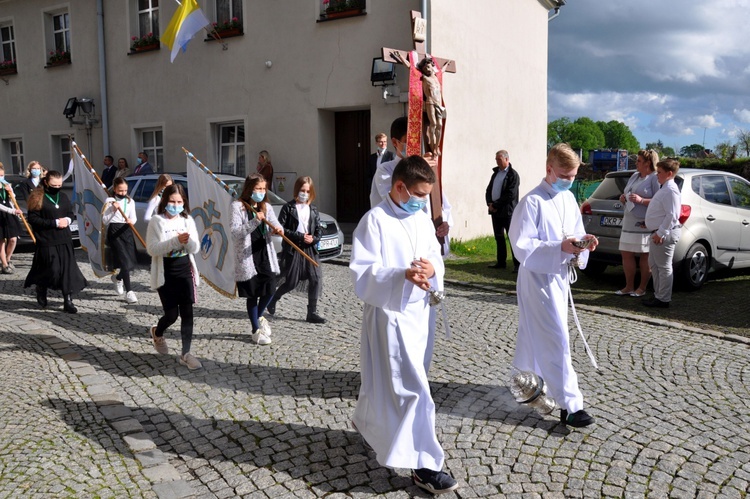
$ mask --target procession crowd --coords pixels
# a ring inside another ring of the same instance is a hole
[[[363,303],[360,355],[361,385],[352,424],[373,449],[381,466],[412,469],[413,483],[435,495],[457,489],[457,482],[443,470],[445,456],[435,432],[435,408],[428,381],[445,273],[443,257],[449,251],[450,203],[442,194],[440,210],[431,209],[437,155],[406,155],[407,121],[401,117],[392,123],[390,140],[396,154],[388,152],[385,133],[375,136],[379,151],[370,158],[371,209],[363,216],[353,234],[350,268],[356,294]],[[567,144],[558,144],[549,150],[543,181],[518,201],[519,176],[510,163],[508,151],[500,150],[495,155],[496,164],[485,195],[497,244],[497,261],[492,268],[505,268],[507,260],[506,235],[510,241],[513,271],[517,273],[519,325],[513,369],[536,375],[560,410],[560,424],[581,428],[595,423],[586,410],[571,359],[568,314],[570,285],[575,279],[575,269],[585,267],[588,255],[599,244],[595,236],[585,233],[577,202],[570,190],[581,160]],[[326,322],[316,311],[324,280],[316,246],[321,234],[313,179],[304,175],[296,180],[292,198],[276,217],[267,196],[274,174],[267,151],[260,153],[257,171],[247,176],[238,198],[232,202],[230,230],[234,249],[236,290],[245,299],[251,337],[259,346],[272,343],[272,330],[264,314],[274,315],[282,296],[296,289],[308,291],[306,321],[320,325]],[[177,361],[193,371],[203,366],[192,352],[193,314],[200,278],[194,256],[201,248],[185,189],[166,174],[160,176],[146,213],[148,224],[146,248],[151,258],[151,288],[158,293],[164,313],[148,330],[155,351],[165,355],[170,352],[166,332],[180,318],[181,349]],[[648,279],[643,267],[646,252],[656,295],[644,304],[667,307],[671,297],[671,252],[679,235],[679,191],[672,180],[680,165],[674,160],[659,161],[653,151],[640,151],[638,167],[621,200],[627,203],[621,246],[627,285],[616,293],[643,296]],[[38,305],[46,309],[49,289],[62,292],[64,312],[77,313],[72,297],[88,285],[76,263],[70,229],[74,214],[70,199],[61,190],[64,175],[33,162],[27,167],[28,223],[36,238],[35,253],[24,287],[35,286]],[[102,180],[111,190],[102,211],[115,291],[129,303],[138,302],[129,280],[137,261],[132,226],[136,221],[135,203],[129,196],[123,157],[116,168],[108,155]],[[0,238],[3,273],[13,269],[11,260],[22,212],[12,204],[13,190],[3,181],[4,172],[0,164],[1,198]],[[635,290],[633,255],[641,255],[641,285]],[[154,172],[143,152],[134,175]],[[285,236],[280,258],[273,249],[272,235]],[[442,216],[434,223],[433,212]]]

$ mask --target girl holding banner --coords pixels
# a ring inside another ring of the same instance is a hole
[[[283,206],[279,216],[279,221],[285,232],[286,236],[312,259],[319,263],[317,245],[321,237],[320,219],[317,207],[311,203],[315,200],[315,190],[312,178],[307,176],[297,178],[294,187],[295,199]],[[296,288],[301,283],[306,283],[308,295],[308,300],[306,321],[315,324],[322,324],[327,321],[317,313],[317,305],[323,281],[322,268],[311,263],[284,241],[282,245],[282,273],[284,277],[284,282],[276,291],[274,298],[268,306],[268,311],[271,315],[275,314],[276,305],[283,295]]]
[[[88,284],[76,263],[71,232],[69,228],[74,216],[70,200],[66,194],[60,191],[63,183],[62,173],[52,170],[46,174],[39,188],[34,189],[28,199],[28,219],[36,237],[36,245],[31,269],[26,277],[24,287],[36,285],[37,301],[42,308],[47,307],[47,289],[53,289],[62,291],[64,302],[63,310],[68,313],[76,313],[77,309],[72,303],[72,295],[84,289]]]
[[[284,234],[283,228],[280,226],[266,194],[267,182],[261,173],[252,173],[246,178],[240,198],[232,203],[231,229],[235,252],[235,278],[239,295],[247,299],[246,306],[252,329],[252,342],[261,345],[271,344],[271,330],[267,320],[261,315],[273,297],[276,286],[277,276],[280,272],[277,257],[273,247],[272,233]]]
[[[124,293],[127,304],[135,304],[138,300],[131,287],[130,272],[135,270],[137,261],[133,230],[130,225],[136,223],[137,217],[135,203],[127,194],[128,190],[128,185],[125,179],[120,177],[115,179],[112,187],[114,196],[106,199],[102,214],[102,223],[107,226],[107,241],[112,251],[111,256],[112,260],[111,269],[119,269],[119,273],[111,276],[117,293],[121,297]]]
[[[17,209],[13,203],[13,195],[12,186],[4,180],[5,173],[3,164],[0,161],[0,260],[2,265],[1,274],[10,274],[14,273],[14,268],[11,263],[11,257],[15,249],[17,238],[21,233],[21,227],[18,218],[22,214],[21,210]]]

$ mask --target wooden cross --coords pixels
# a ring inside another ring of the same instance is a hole
[[[456,73],[456,61],[431,56],[426,53],[425,45],[426,31],[426,22],[419,11],[411,11],[412,37],[414,45],[414,50],[417,54],[417,60],[409,62],[409,51],[388,48],[382,47],[382,57],[384,61],[406,65],[412,71],[411,64],[416,65],[428,56],[439,66],[442,72]],[[429,156],[425,158],[435,171],[437,180],[430,197],[432,219],[437,229],[443,222],[442,213],[442,183],[441,179],[442,163],[441,146]],[[423,145],[424,130],[412,130],[412,113],[409,112],[409,130],[407,140],[407,147],[415,135],[419,138],[419,143]],[[409,105],[411,110],[414,89],[410,83],[410,94]],[[445,237],[438,237],[442,247]],[[442,132],[438,143],[442,144]],[[422,119],[420,114],[419,123],[421,124]],[[424,98],[420,94],[420,99]],[[414,154],[413,150],[410,154]]]

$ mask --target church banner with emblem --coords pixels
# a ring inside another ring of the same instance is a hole
[[[200,250],[196,258],[197,268],[205,281],[222,295],[232,298],[236,297],[235,267],[230,230],[232,196],[224,183],[204,166],[191,154],[187,152],[187,174],[191,215],[195,221],[200,243]]]
[[[74,181],[74,203],[81,246],[87,254],[92,270],[97,277],[104,277],[112,273],[103,266],[103,258],[106,233],[103,226],[101,212],[108,194],[105,187],[86,164],[76,145],[72,151],[72,157]]]

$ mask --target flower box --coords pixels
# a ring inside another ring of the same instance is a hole
[[[151,44],[138,46],[132,48],[132,52],[138,53],[143,52],[145,52],[157,50],[160,48],[160,44],[161,43],[157,42]]]
[[[0,69],[0,76],[4,76],[17,74],[17,68],[2,68],[4,69]]]
[[[349,17],[359,15],[363,13],[363,9],[352,9],[340,11],[332,12],[326,12],[326,19],[333,19]]]

